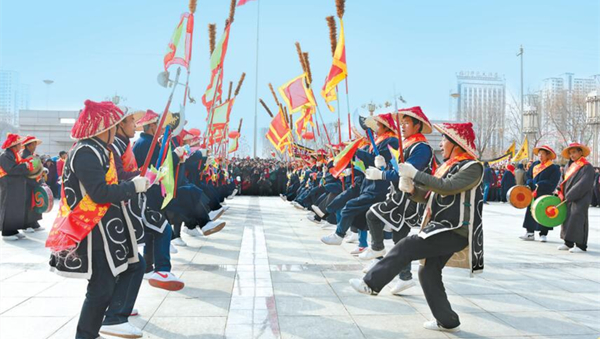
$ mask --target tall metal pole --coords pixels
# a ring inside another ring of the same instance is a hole
[[[521,101],[520,105],[521,117],[521,129],[523,132],[524,125],[523,127],[524,118],[523,113],[524,115],[524,95],[523,86],[524,88],[523,81],[523,54],[524,50],[521,44],[519,52],[516,56],[520,56],[520,64],[521,72],[520,76],[521,86]]]
[[[255,79],[255,105],[254,124],[253,157],[256,158],[257,150],[257,133],[258,99],[258,89],[259,55],[259,28],[260,6],[260,0],[257,0],[257,13],[256,36],[256,56]]]

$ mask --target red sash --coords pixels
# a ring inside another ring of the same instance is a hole
[[[577,173],[582,167],[589,163],[585,157],[581,157],[581,158],[571,164],[565,173],[564,178],[563,184],[571,177]]]
[[[426,137],[422,134],[421,133],[417,133],[417,134],[412,135],[409,137],[404,139],[403,143],[403,147],[406,148],[407,148],[416,143],[421,142],[427,142],[427,141]]]
[[[86,237],[101,220],[107,212],[112,203],[97,204],[86,194],[72,211],[67,203],[63,183],[61,194],[61,199],[58,213],[48,237],[45,246],[56,252],[69,249],[74,247]],[[110,185],[118,185],[118,180],[114,158],[111,151],[109,169],[105,177],[106,183]]]
[[[385,140],[391,137],[395,137],[396,135],[394,132],[390,131],[387,132],[381,135],[378,135],[376,139],[375,140],[375,145],[378,145]],[[372,152],[373,150],[373,145],[371,144],[369,148],[369,151]]]
[[[553,164],[552,160],[549,160],[544,163],[541,163],[537,165],[533,168],[533,177],[535,178],[539,174],[545,169],[549,167],[549,166]]]

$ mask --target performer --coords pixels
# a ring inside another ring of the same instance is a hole
[[[505,202],[507,202],[507,194],[510,189],[516,184],[515,175],[515,169],[514,165],[510,164],[508,164],[502,176],[501,185],[501,194],[500,201]]]
[[[484,167],[476,159],[475,136],[471,123],[446,123],[434,126],[443,136],[440,144],[445,162],[436,171],[434,176],[419,171],[409,163],[399,164],[400,183],[399,189],[410,194],[412,199],[418,202],[424,202],[427,196],[427,212],[418,235],[409,236],[398,242],[390,252],[368,272],[364,279],[351,279],[350,284],[357,292],[376,295],[412,260],[425,259],[419,270],[419,278],[424,294],[435,320],[423,323],[426,329],[453,332],[459,331],[459,317],[452,309],[447,297],[442,280],[442,269],[446,265],[470,269],[471,273],[480,272],[483,268],[483,248],[482,217],[483,196],[481,188]]]
[[[397,172],[393,169],[384,172],[375,168],[368,168],[366,178],[373,180],[385,180],[390,182],[390,188],[386,201],[371,206],[366,216],[371,236],[371,248],[358,256],[363,260],[373,260],[371,266],[383,258],[386,252],[384,245],[384,228],[391,228],[393,236],[393,243],[397,243],[408,235],[412,227],[418,227],[423,214],[425,206],[409,199],[409,195],[396,189],[399,180]],[[418,170],[428,174],[432,174],[434,167],[433,151],[426,138],[423,134],[428,134],[432,133],[432,127],[428,119],[418,106],[407,110],[402,110],[400,114],[404,114],[401,123],[402,134],[405,138],[403,142],[405,162],[411,164]],[[398,294],[416,284],[412,281],[411,266],[410,262],[400,273],[398,282],[392,289],[392,294]]]
[[[593,167],[585,158],[590,154],[590,149],[585,145],[578,143],[572,143],[560,153],[564,158],[569,159],[562,186],[561,194],[566,202],[567,208],[567,212],[566,219],[562,225],[561,234],[564,244],[558,247],[559,250],[568,250],[572,253],[580,253],[587,250],[587,243],[589,231],[589,225],[588,210],[592,199],[595,175]]]
[[[172,266],[170,254],[172,230],[162,210],[163,199],[161,191],[160,185],[153,185],[146,194],[147,198],[147,208],[145,222],[146,229],[145,236],[144,257],[146,261],[145,273],[149,274],[149,282],[152,286],[172,291],[180,290],[184,287],[184,283],[178,277],[171,273]],[[152,144],[153,136],[157,129],[159,117],[155,112],[148,110],[141,119],[137,121],[136,128],[143,128],[143,131],[134,145],[132,150],[137,164],[143,164]],[[157,143],[150,163],[154,166],[156,166],[159,154],[160,147]],[[178,162],[178,156],[173,154],[173,161]]]
[[[42,218],[42,214],[35,212],[33,208],[28,208],[25,233],[29,233],[38,232],[44,230],[45,228],[40,226],[39,222]],[[34,159],[32,158],[38,155],[35,153],[37,146],[43,142],[33,136],[26,136],[23,142],[24,148],[20,157],[24,160],[27,159]],[[27,182],[26,199],[26,206],[32,206],[33,191],[42,184],[41,183],[40,179],[28,178]]]
[[[26,228],[27,213],[30,205],[26,203],[27,199],[26,194],[28,176],[32,168],[30,162],[22,162],[19,153],[22,148],[22,142],[26,139],[16,134],[8,133],[6,139],[2,145],[3,152],[0,156],[0,228],[2,231],[3,240],[19,240],[27,237],[18,231]]]
[[[132,226],[123,215],[124,201],[132,198],[136,193],[145,192],[150,184],[147,178],[135,177],[130,181],[119,183],[114,162],[114,156],[108,147],[113,141],[116,133],[116,126],[124,117],[123,112],[111,102],[95,102],[87,100],[70,134],[77,142],[70,152],[64,168],[62,193],[59,211],[46,244],[52,251],[50,265],[59,274],[67,277],[88,279],[87,291],[77,327],[76,338],[99,338],[99,333],[131,338],[142,338],[143,332],[127,321],[142,282],[145,263],[137,251],[137,244]]]
[[[533,163],[528,170],[528,179],[525,184],[533,191],[533,197],[536,198],[540,196],[553,194],[560,180],[561,176],[560,167],[552,163],[556,158],[556,154],[547,144],[533,149],[533,153],[538,155],[540,160]],[[548,232],[552,228],[545,227],[537,223],[532,216],[530,208],[527,207],[523,227],[526,228],[526,234],[520,237],[523,241],[535,241],[534,231],[539,231],[540,239],[541,242],[546,242]]]
[[[341,211],[338,221],[336,232],[321,238],[322,242],[328,245],[341,245],[342,241],[350,227],[354,226],[362,230],[366,230],[366,225],[365,214],[373,204],[384,201],[386,196],[387,186],[386,182],[379,180],[369,180],[365,178],[362,183],[360,190],[360,195],[356,198],[349,200]],[[367,118],[366,123],[368,127],[375,131],[377,135],[374,145],[370,145],[369,151],[358,149],[355,155],[364,162],[365,166],[374,166],[378,168],[387,167],[386,169],[391,169],[390,161],[391,155],[388,145],[395,149],[398,149],[398,140],[394,131],[396,130],[394,120],[391,114],[387,113],[372,117]],[[375,151],[372,147],[377,147],[378,153],[381,157],[376,157]]]

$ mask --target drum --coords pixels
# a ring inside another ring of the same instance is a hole
[[[525,186],[514,186],[508,190],[506,199],[512,206],[518,209],[523,209],[527,207],[531,204],[532,198],[533,200],[532,192],[529,187]]]
[[[35,212],[40,214],[50,212],[53,207],[54,199],[53,194],[50,188],[46,185],[40,185],[35,188],[33,192],[34,204],[33,209]]]
[[[555,227],[561,225],[565,221],[567,214],[567,208],[566,204],[561,204],[561,199],[553,195],[545,195],[536,199],[531,206],[531,213],[535,221],[541,225],[547,227]]]
[[[33,168],[28,175],[29,179],[36,179],[36,180],[41,177],[43,169],[44,169],[42,162],[40,158],[36,156],[34,156],[30,161],[33,167]]]

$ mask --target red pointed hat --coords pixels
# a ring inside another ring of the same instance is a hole
[[[15,146],[21,143],[26,139],[16,134],[11,133],[7,133],[7,135],[6,139],[2,145],[2,149],[7,149]]]
[[[569,153],[570,149],[574,148],[578,148],[582,150],[583,154],[583,157],[587,157],[591,153],[589,148],[586,146],[582,144],[576,142],[574,143],[570,143],[569,146],[564,149],[561,153],[562,156],[567,159],[570,159]]]
[[[432,126],[429,120],[420,107],[419,105],[414,107],[408,108],[398,110],[398,115],[399,113],[401,118],[404,116],[409,116],[418,120],[422,122],[422,134],[430,134],[432,131]]]
[[[159,121],[159,114],[149,109],[148,109],[141,119],[139,119],[136,123],[136,127],[139,131],[143,126],[148,125],[154,123],[158,123]]]
[[[433,127],[441,133],[449,138],[457,144],[473,157],[477,158],[477,151],[475,145],[475,134],[473,130],[472,123],[469,122],[465,123],[451,123],[433,124]]]
[[[377,122],[381,123],[392,131],[397,131],[396,126],[392,113],[383,113],[385,114],[380,114],[376,116],[372,116],[368,117],[365,121],[365,124],[370,128],[375,131],[377,130]]]
[[[26,136],[23,141],[22,143],[24,146],[34,142],[36,142],[38,146],[39,145],[42,144],[42,141],[33,136]]]
[[[79,116],[71,131],[71,138],[75,140],[79,140],[91,138],[104,132],[115,126],[125,118],[125,115],[122,110],[113,103],[109,101],[101,102],[95,102],[90,100],[86,100],[84,109],[80,111]]]
[[[543,150],[541,149],[548,151],[551,155],[551,159],[553,160],[557,158],[556,153],[550,146],[546,145],[542,145],[542,146],[535,147],[533,150],[533,152],[536,156],[539,152],[539,150]]]
[[[186,130],[184,129],[183,128],[179,135],[184,141],[188,140],[192,140],[194,137],[195,136]]]

